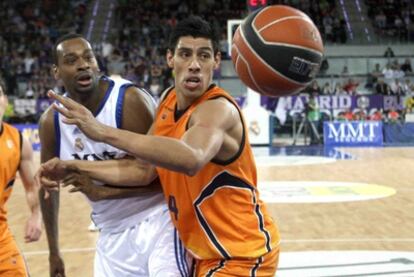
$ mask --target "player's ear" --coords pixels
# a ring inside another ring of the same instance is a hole
[[[55,80],[59,80],[60,78],[59,70],[57,66],[54,64],[53,63],[51,70],[52,75],[54,76]]]
[[[166,55],[167,63],[170,68],[173,68],[174,64],[174,60],[173,59],[174,53],[169,49],[168,48]]]
[[[219,67],[221,62],[221,52],[219,51],[218,50],[214,57],[214,63],[215,61],[214,68],[216,71]]]

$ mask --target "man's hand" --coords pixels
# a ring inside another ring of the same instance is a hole
[[[105,130],[105,125],[99,122],[87,108],[80,104],[67,97],[61,96],[55,93],[51,90],[48,90],[48,96],[52,99],[58,101],[63,107],[60,106],[55,103],[53,104],[53,108],[65,117],[61,120],[66,124],[75,125],[88,137],[93,140],[98,141],[102,141]]]
[[[57,158],[53,158],[40,166],[34,177],[35,183],[39,186],[45,188],[45,199],[49,198],[49,191],[58,190],[59,186],[59,181],[65,177],[70,171],[70,170],[65,162]]]
[[[39,240],[40,237],[42,232],[41,223],[42,221],[40,212],[35,212],[31,214],[26,223],[25,230],[25,242],[28,243],[33,242]]]
[[[56,255],[51,255],[49,256],[50,272],[50,277],[65,277],[65,268],[64,263],[62,257],[58,254]]]
[[[71,185],[74,187],[69,190],[70,193],[77,192],[81,192],[85,194],[91,201],[96,201],[101,200],[101,198],[99,192],[99,187],[93,183],[91,178],[88,175],[76,172],[72,173],[70,173],[67,177],[63,179],[62,184],[63,188],[64,187]]]

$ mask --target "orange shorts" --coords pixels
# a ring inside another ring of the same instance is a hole
[[[216,277],[239,276],[244,276],[249,277],[253,276],[260,277],[273,277],[275,276],[279,258],[279,246],[270,252],[258,258],[252,259],[211,260],[197,260],[195,265],[194,274],[195,277]]]
[[[0,277],[27,277],[28,275],[26,264],[24,259],[20,252],[14,239],[7,239],[7,242],[0,242]]]

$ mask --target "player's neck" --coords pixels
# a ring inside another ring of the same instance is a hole
[[[100,80],[99,84],[94,91],[87,93],[69,93],[69,97],[75,101],[83,105],[87,108],[93,113],[95,113],[100,105],[104,97],[105,97],[106,91],[107,86],[105,86]]]

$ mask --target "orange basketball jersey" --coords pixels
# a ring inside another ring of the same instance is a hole
[[[3,242],[7,237],[12,236],[8,230],[7,221],[7,212],[5,204],[11,194],[13,184],[15,180],[21,157],[21,135],[17,129],[6,123],[2,123],[2,127],[0,133],[0,242]]]
[[[176,227],[185,246],[196,258],[203,259],[256,258],[267,253],[279,245],[279,233],[263,202],[259,198],[255,161],[249,143],[245,126],[244,133],[240,149],[234,158],[226,162],[213,160],[207,164],[194,176],[190,176],[162,168],[157,168],[172,218],[173,222]],[[240,112],[239,108],[231,96],[219,87],[213,86],[198,99],[175,121],[174,114],[177,102],[175,90],[171,90],[160,106],[156,117],[154,135],[165,136],[180,139],[186,131],[191,115],[198,105],[213,98],[224,97],[234,104]]]

